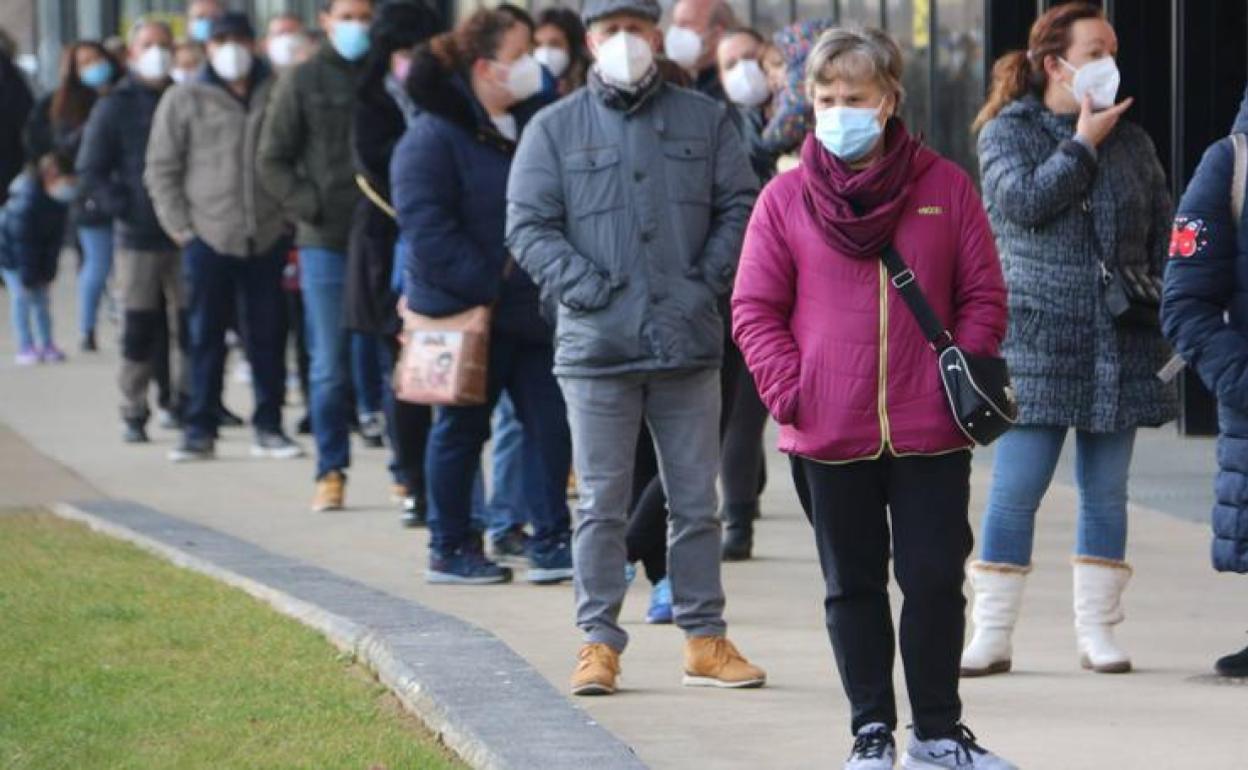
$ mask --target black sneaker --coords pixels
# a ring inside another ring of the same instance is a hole
[[[753,543],[753,524],[758,507],[754,505],[744,505],[730,504],[725,506],[722,516],[724,523],[724,532],[721,555],[724,562],[745,561],[751,559]]]
[[[86,353],[99,351],[96,341],[94,331],[85,333],[81,339],[79,347],[80,351]]]
[[[137,419],[125,420],[125,427],[123,433],[123,442],[131,444],[148,443],[149,439],[145,429],[145,421]]]
[[[414,528],[427,526],[427,504],[423,497],[410,496],[403,499],[401,520],[403,527]]]
[[[215,440],[208,438],[193,438],[184,436],[182,440],[169,454],[169,459],[175,463],[180,463],[210,460],[215,459]]]
[[[530,548],[529,568],[526,575],[526,581],[539,585],[552,585],[573,578],[573,563],[570,546],[567,542],[560,542],[556,546],[539,551],[535,548]]]
[[[229,410],[223,404],[219,406],[218,417],[218,423],[220,427],[226,427],[233,428],[245,426],[245,421],[239,416]]]
[[[1218,675],[1230,678],[1248,678],[1248,646],[1241,651],[1221,658],[1215,663],[1215,669]]]
[[[430,556],[429,566],[426,575],[426,581],[431,584],[479,585],[512,582],[512,570],[494,563],[474,551],[462,549],[449,557]]]
[[[513,526],[497,536],[490,537],[490,555],[496,562],[512,564],[524,564],[527,560],[529,538],[522,526]]]
[[[255,435],[250,452],[253,457],[275,459],[292,459],[304,456],[304,449],[280,432],[258,430]]]
[[[383,448],[386,428],[384,418],[380,412],[359,415],[359,433],[366,446],[370,448]]]

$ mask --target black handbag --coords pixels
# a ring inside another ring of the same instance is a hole
[[[970,440],[982,446],[990,444],[1010,429],[1018,419],[1018,408],[1011,384],[1006,361],[1000,357],[968,354],[956,345],[952,335],[941,322],[928,302],[912,272],[901,255],[890,245],[883,251],[882,258],[892,283],[915,318],[937,357],[938,369],[951,411],[959,428]]]
[[[1109,313],[1119,325],[1138,329],[1160,330],[1160,310],[1163,286],[1162,277],[1153,274],[1147,267],[1128,265],[1111,265],[1106,261],[1103,247],[1095,228],[1095,222],[1089,200],[1085,199],[1082,205],[1088,224],[1089,236],[1096,254],[1100,271],[1102,295]]]

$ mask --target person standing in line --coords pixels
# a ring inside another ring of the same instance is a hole
[[[26,159],[23,143],[23,133],[35,101],[23,73],[14,62],[10,51],[0,47],[0,205],[7,197],[10,183],[23,169]]]
[[[182,316],[185,303],[179,251],[160,225],[142,179],[152,118],[162,95],[171,83],[173,36],[164,22],[140,19],[129,34],[129,74],[95,104],[85,127],[76,165],[85,208],[113,217],[118,290],[123,310],[122,359],[120,382],[122,397],[121,415],[125,425],[123,440],[128,443],[147,443],[146,424],[150,416],[147,392],[154,378],[154,362],[162,328],[168,328],[173,351],[171,386],[177,405],[183,404],[189,387]]]
[[[77,193],[72,160],[58,150],[46,154],[13,184],[9,197],[0,209],[0,275],[8,292],[11,309],[11,322],[18,348],[15,359],[17,366],[64,362],[65,356],[54,344],[49,289],[56,275],[67,217],[67,207],[75,200]],[[31,329],[32,317],[35,323],[35,334]]]
[[[1215,503],[1212,513],[1214,539],[1211,550],[1213,566],[1219,572],[1248,574],[1248,298],[1248,243],[1244,237],[1248,222],[1232,202],[1244,200],[1245,188],[1235,189],[1236,139],[1222,139],[1208,147],[1177,207],[1169,248],[1162,311],[1164,333],[1218,400],[1219,435],[1217,456],[1219,468],[1215,482]],[[1218,658],[1213,668],[1218,675],[1230,678],[1248,678],[1248,648]],[[1248,135],[1248,89],[1232,128],[1232,134]]]
[[[95,41],[78,41],[68,46],[62,59],[60,83],[54,91],[36,104],[26,128],[26,146],[29,157],[40,158],[53,150],[73,159],[77,157],[85,124],[98,98],[120,80],[123,74],[102,45]],[[82,258],[78,279],[78,314],[81,352],[94,352],[98,349],[95,333],[99,307],[112,266],[114,237],[111,217],[86,205],[89,200],[71,206],[71,221],[76,227]]]
[[[299,248],[299,273],[311,360],[312,426],[317,446],[316,487],[311,508],[315,511],[339,510],[345,506],[346,469],[349,465],[347,334],[343,322],[344,290],[349,232],[359,195],[351,155],[350,130],[357,89],[370,43],[368,31],[374,12],[372,0],[330,0],[319,18],[328,40],[309,60],[296,66],[279,79],[273,91],[260,138],[259,169],[261,183],[281,205],[287,217],[297,223],[296,244]]]
[[[732,8],[726,0],[678,0],[672,8],[671,25],[663,38],[663,48],[667,57],[691,74],[694,79],[694,89],[718,101],[726,102],[727,98],[717,69],[717,49],[723,34],[738,26]]]
[[[585,30],[576,12],[568,8],[545,8],[536,21],[534,58],[555,78],[558,97],[565,96],[584,85],[590,61],[588,53],[585,49]]]
[[[1176,392],[1155,375],[1171,356],[1155,312],[1145,321],[1115,318],[1109,299],[1116,277],[1133,272],[1144,282],[1160,282],[1172,220],[1172,206],[1166,178],[1150,138],[1139,126],[1121,119],[1133,100],[1118,101],[1117,36],[1099,7],[1086,2],[1056,6],[1033,23],[1028,50],[1009,53],[995,64],[991,96],[976,120],[983,196],[1001,252],[1008,286],[1011,324],[1004,346],[1020,408],[1019,424],[998,442],[978,561],[970,565],[975,633],[961,660],[964,677],[1008,672],[1012,664],[1011,638],[1031,564],[1036,512],[1049,486],[1068,434],[1074,430],[1076,446],[1075,472],[1080,498],[1073,568],[1075,624],[1081,665],[1102,674],[1130,671],[1130,657],[1114,640],[1113,627],[1124,620],[1122,597],[1132,572],[1126,558],[1128,475],[1138,427],[1162,425],[1176,416]]]
[[[935,355],[883,263],[884,250],[895,247],[956,344],[971,354],[995,355],[1006,330],[1005,287],[991,231],[973,182],[965,172],[909,134],[900,118],[904,61],[898,44],[879,29],[836,29],[821,34],[808,57],[806,90],[814,106],[817,125],[802,147],[800,167],[777,177],[764,191],[750,221],[733,298],[734,333],[769,411],[781,425],[779,449],[791,455],[794,485],[813,530],[824,579],[827,627],[842,682],[851,705],[854,745],[845,770],[886,770],[894,767],[897,718],[893,682],[895,638],[888,592],[890,555],[904,598],[899,639],[914,726],[901,766],[915,770],[1014,770],[1014,766],[983,749],[962,722],[958,664],[964,629],[964,564],[973,544],[969,516],[971,443],[955,423],[941,386]]]
[[[556,318],[555,372],[567,403],[580,495],[574,546],[578,625],[585,637],[570,687],[578,695],[612,694],[616,689],[621,655],[629,638],[617,619],[626,590],[626,537],[635,446],[631,439],[647,421],[658,447],[671,515],[669,557],[675,623],[685,632],[685,685],[736,688],[763,686],[767,677],[726,638],[715,481],[719,462],[720,372],[724,341],[719,299],[729,291],[757,184],[725,107],[701,95],[665,84],[654,61],[660,6],[653,0],[590,0],[581,12],[595,60],[587,86],[539,113],[522,138],[508,185],[507,242],[518,263],[539,285],[548,316]]]
[[[294,13],[282,12],[274,15],[267,21],[265,36],[257,47],[275,74],[279,74],[306,60],[312,52],[314,46],[309,39],[302,19]]]
[[[212,23],[217,18],[224,14],[226,10],[221,0],[190,0],[187,6],[186,19],[186,38],[191,41],[202,45],[206,45],[211,36]]]
[[[184,415],[184,439],[169,455],[175,463],[214,458],[226,348],[225,335],[232,301],[241,312],[248,330],[245,340],[255,398],[253,456],[284,459],[302,457],[303,450],[283,434],[281,415],[285,394],[285,313],[281,284],[287,246],[279,206],[257,181],[255,153],[273,75],[256,56],[253,29],[245,14],[229,12],[215,18],[207,48],[209,64],[195,81],[169,89],[156,112],[146,155],[145,182],[161,223],[182,250],[183,268],[187,279],[190,364],[192,369],[190,401]]]
[[[206,53],[202,44],[191,41],[181,41],[174,48],[174,64],[170,74],[174,84],[181,84],[190,81],[198,76],[200,69],[204,66]]]
[[[372,41],[353,117],[352,143],[358,183],[366,193],[358,204],[350,238],[344,314],[348,329],[374,337],[380,354],[379,371],[385,415],[384,423],[391,449],[390,469],[396,497],[402,506],[402,522],[407,526],[422,526],[428,517],[424,464],[427,439],[432,418],[431,407],[397,400],[394,395],[392,377],[399,350],[398,337],[401,325],[396,308],[402,286],[396,286],[398,235],[390,183],[390,164],[396,144],[419,112],[405,85],[415,47],[442,28],[441,18],[422,0],[411,0],[383,5],[370,30]]]
[[[434,318],[456,314],[478,305],[493,305],[485,403],[474,406],[448,406],[437,409],[425,459],[429,501],[430,550],[426,580],[436,584],[480,584],[509,582],[512,572],[484,557],[481,536],[471,523],[472,490],[479,471],[481,452],[490,435],[490,418],[502,393],[509,395],[523,433],[523,444],[537,460],[517,464],[530,491],[533,533],[527,544],[528,582],[550,585],[572,577],[566,482],[571,450],[563,400],[552,372],[552,331],[540,316],[537,289],[523,272],[515,269],[503,241],[507,179],[517,138],[523,136],[530,117],[543,104],[541,68],[531,55],[532,30],[515,12],[481,10],[466,18],[453,32],[436,37],[414,54],[407,87],[420,113],[398,145],[391,164],[391,185],[405,248],[406,302],[411,311]]]

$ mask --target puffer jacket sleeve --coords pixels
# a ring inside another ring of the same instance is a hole
[[[393,201],[400,230],[407,247],[404,262],[407,273],[470,306],[488,304],[497,299],[501,288],[501,271],[497,271],[499,260],[490,258],[466,232],[464,218],[456,204],[464,193],[462,177],[456,163],[456,155],[449,140],[432,119],[416,121],[396,146],[390,170]],[[485,195],[494,194],[490,191],[480,191]]]
[[[112,218],[123,216],[128,208],[128,196],[125,186],[117,181],[118,163],[122,156],[122,148],[119,133],[124,116],[119,112],[123,105],[118,96],[108,96],[97,103],[86,123],[75,166],[79,179],[84,210]]]
[[[165,92],[154,115],[145,157],[144,184],[152,201],[154,209],[162,227],[176,241],[181,242],[193,236],[191,223],[190,206],[185,190],[189,136],[189,125],[180,108],[183,104],[181,89],[175,86]]]
[[[1023,227],[1035,227],[1048,222],[1078,200],[1089,188],[1096,172],[1096,161],[1091,151],[1073,139],[1062,141],[1052,153],[1038,162],[1034,159],[1035,147],[1035,130],[1026,121],[1012,117],[999,117],[988,122],[981,131],[978,144],[984,198],[1008,219]]]
[[[734,127],[726,110],[721,109],[717,132],[715,165],[713,171],[711,225],[699,262],[702,277],[717,296],[725,295],[731,291],[740,253],[743,237],[758,190],[758,181],[752,170],[741,133]]]
[[[299,91],[299,68],[282,75],[275,85],[266,111],[258,145],[257,162],[259,181],[292,219],[309,224],[319,224],[323,214],[315,187],[299,168],[308,138],[308,132]],[[313,62],[307,62],[299,67],[310,66]]]
[[[1233,154],[1228,140],[1223,140],[1207,150],[1183,196],[1174,221],[1162,306],[1163,332],[1221,402],[1240,411],[1248,410],[1248,337],[1228,325],[1225,314],[1234,293],[1236,261],[1241,258],[1236,223],[1231,220],[1230,203]]]
[[[789,325],[796,297],[797,266],[783,235],[783,213],[775,200],[774,186],[764,191],[748,225],[732,300],[733,336],[756,383],[759,395],[772,416],[782,425],[792,425],[796,418],[800,376],[800,349]]]
[[[1007,324],[1007,296],[1001,264],[992,231],[981,202],[970,179],[964,173],[958,173],[956,198],[959,209],[959,243],[954,292],[954,313],[952,332],[958,345],[971,354],[996,355],[1004,338]]]
[[[507,195],[506,243],[519,266],[532,278],[541,291],[543,306],[550,308],[557,300],[575,311],[589,312],[601,309],[609,303],[613,290],[611,277],[578,252],[565,236],[566,203],[562,181],[560,157],[540,115],[523,133],[511,166]]]

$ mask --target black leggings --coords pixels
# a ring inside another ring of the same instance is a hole
[[[386,368],[385,380],[389,388],[383,399],[393,456],[392,470],[407,488],[409,495],[423,500],[426,496],[425,457],[432,420],[432,407],[402,401],[394,397],[391,374],[400,352],[400,346],[394,335],[383,335],[384,348],[383,362]]]

